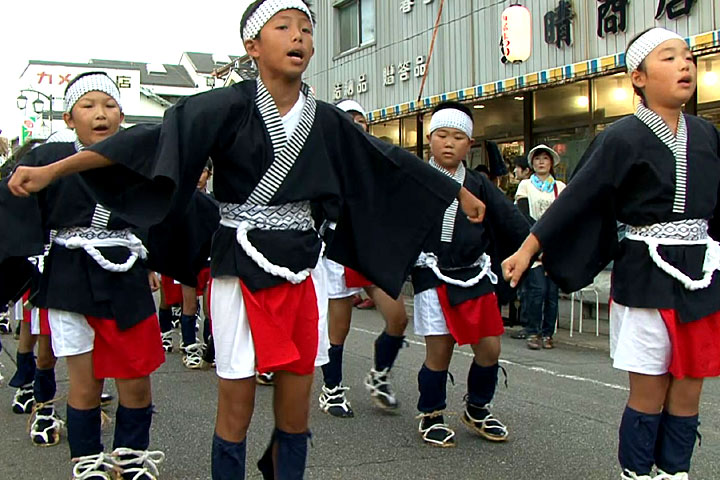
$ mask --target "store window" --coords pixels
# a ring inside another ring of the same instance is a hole
[[[522,137],[523,133],[523,96],[509,96],[480,102],[472,106],[474,129],[474,137],[478,138],[496,140],[504,140],[517,137]]]
[[[720,54],[697,58],[697,67],[698,85],[697,89],[698,105],[698,115],[707,119],[720,128]]]
[[[370,133],[374,136],[393,145],[400,145],[400,120],[390,121],[371,125]]]
[[[340,0],[333,4],[335,10],[336,24],[336,44],[335,53],[340,54],[370,43],[375,40],[375,0]]]
[[[556,128],[560,126],[569,126],[581,123],[590,123],[590,108],[589,85],[588,80],[546,89],[538,90],[534,95],[534,125],[539,128],[546,127]]]
[[[555,169],[555,176],[562,181],[567,181],[578,164],[580,159],[593,139],[592,131],[589,126],[584,126],[535,136],[535,144],[545,144],[553,148],[561,156],[561,162]]]
[[[406,117],[401,119],[401,144],[403,148],[410,149],[416,149],[418,139],[417,134],[417,119],[414,115],[410,117]]]
[[[639,97],[635,96],[629,76],[623,73],[598,78],[593,81],[594,119],[597,121],[602,121],[619,117],[634,113]]]

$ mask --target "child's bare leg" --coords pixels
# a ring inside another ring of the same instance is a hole
[[[330,345],[343,345],[346,339],[350,329],[352,312],[352,297],[336,299],[329,299],[328,313],[329,321],[328,329]]]
[[[215,430],[217,435],[228,441],[235,442],[240,442],[245,439],[254,408],[256,383],[254,377],[236,380],[219,379],[218,390],[218,406]]]
[[[37,336],[31,334],[31,328],[30,323],[21,320],[20,327],[20,336],[18,341],[17,354],[32,352],[34,349],[37,340]]]
[[[213,438],[211,466],[213,480],[228,480],[240,478],[245,478],[246,437],[254,407],[254,402],[256,383],[254,376],[248,378],[235,380],[219,379],[218,398],[218,406],[214,438]]]
[[[402,294],[398,299],[394,299],[381,289],[375,286],[365,287],[366,294],[372,299],[383,316],[386,323],[385,332],[389,335],[397,337],[403,336],[408,322],[404,301]]]

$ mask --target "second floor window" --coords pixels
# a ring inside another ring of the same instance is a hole
[[[336,22],[336,43],[335,54],[343,53],[372,42],[375,40],[375,0],[341,0],[334,3]]]

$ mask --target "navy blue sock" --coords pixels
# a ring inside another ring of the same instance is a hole
[[[211,459],[211,470],[212,480],[233,480],[245,478],[246,458],[246,440],[238,443],[225,440],[219,437],[216,432],[213,436]]]
[[[43,403],[51,400],[55,397],[56,391],[55,371],[52,367],[51,369],[37,369],[35,373],[34,382],[34,397],[36,403]]]
[[[383,331],[380,336],[376,339],[374,344],[375,362],[375,370],[380,371],[392,368],[393,365],[404,342],[404,336],[392,336]]]
[[[196,315],[188,315],[182,314],[180,318],[181,325],[181,329],[183,345],[186,346],[196,343],[196,325],[197,319]]]
[[[275,428],[275,434],[277,445],[277,470],[278,478],[284,480],[303,480],[306,466],[308,446],[308,440],[311,436],[310,432],[291,434]]]
[[[694,446],[697,438],[699,423],[699,416],[681,417],[663,413],[658,432],[655,447],[655,465],[664,472],[672,475],[682,472],[689,472]]]
[[[436,371],[430,370],[424,363],[418,374],[418,387],[420,394],[417,406],[418,410],[423,413],[431,413],[435,411],[446,409],[446,387],[448,375],[448,370]]]
[[[137,450],[148,450],[150,439],[150,429],[152,421],[153,409],[152,405],[140,408],[129,408],[119,404],[116,413],[116,423],[114,437],[113,448],[125,447]]]
[[[619,430],[619,442],[618,457],[621,467],[640,476],[649,475],[655,462],[654,451],[661,418],[661,414],[649,414],[638,412],[627,406],[624,411]]]
[[[158,315],[161,332],[165,333],[172,330],[172,311],[169,307],[165,309],[161,308],[158,311]]]
[[[87,410],[81,410],[73,408],[68,403],[67,408],[67,434],[71,458],[97,454],[103,451],[103,446],[101,442],[101,412],[100,407]]]
[[[329,362],[322,366],[325,387],[333,388],[341,384],[342,380],[342,369],[344,345],[331,345],[328,351],[329,358]]]
[[[30,352],[16,354],[16,362],[17,368],[15,374],[9,382],[10,387],[18,388],[33,382],[36,369],[36,363],[34,354],[31,350]]]
[[[498,376],[499,364],[487,367],[480,366],[473,360],[470,367],[468,375],[468,403],[481,407],[489,404],[492,400],[495,394]]]

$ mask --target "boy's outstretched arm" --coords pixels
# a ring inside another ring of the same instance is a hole
[[[41,167],[33,167],[19,166],[11,176],[8,183],[8,187],[12,194],[19,197],[26,197],[45,188],[54,181],[60,178],[71,174],[93,169],[105,167],[109,166],[113,164],[109,159],[95,152],[86,150],[72,155],[60,161]]]

